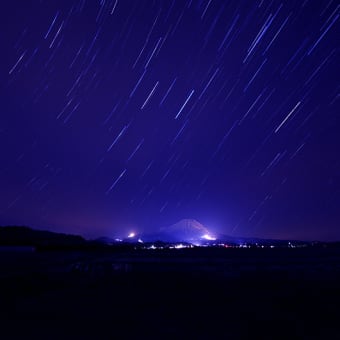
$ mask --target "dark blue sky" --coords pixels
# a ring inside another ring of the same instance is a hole
[[[215,232],[244,236],[333,240],[340,239],[340,207],[339,24],[339,6],[336,1],[216,1],[143,1],[111,0],[25,1],[2,1],[0,13],[1,62],[0,67],[0,225],[23,225],[63,232],[77,233],[90,237],[121,234],[131,231],[151,231],[174,223],[183,218],[195,218]]]

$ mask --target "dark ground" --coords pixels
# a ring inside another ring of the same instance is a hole
[[[53,251],[36,252],[0,251],[0,339],[100,339],[143,338],[235,339],[340,339],[340,249],[184,249],[169,251],[140,251],[126,253]]]

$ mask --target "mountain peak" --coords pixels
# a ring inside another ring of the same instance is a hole
[[[186,230],[189,231],[195,230],[199,231],[208,232],[207,228],[202,224],[196,220],[194,219],[183,219],[181,220],[175,224],[167,228],[170,229],[180,229],[184,231]]]
[[[201,223],[194,219],[183,219],[178,222],[168,227],[162,228],[161,232],[167,235],[173,239],[184,241],[189,241],[204,238],[204,236],[211,234],[207,228]]]

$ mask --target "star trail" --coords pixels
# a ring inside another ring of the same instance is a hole
[[[339,4],[335,1],[295,1],[141,0],[85,0],[55,1],[5,1],[1,2],[0,127],[1,154],[0,173],[0,225],[25,225],[57,231],[82,234],[88,237],[109,236],[136,231],[150,231],[173,224],[183,218],[194,218],[216,231],[231,235],[330,240],[340,240],[340,177],[339,42]]]

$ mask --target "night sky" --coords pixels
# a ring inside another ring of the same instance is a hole
[[[213,0],[195,1],[176,0],[150,1],[109,0],[21,1],[1,1],[0,10],[0,156],[0,225],[27,225],[35,228],[79,234],[89,237],[124,235],[129,232],[151,232],[185,218],[195,218],[213,231],[238,236],[340,240],[340,150],[339,69],[339,4],[334,0],[278,1],[274,0],[224,1]]]

